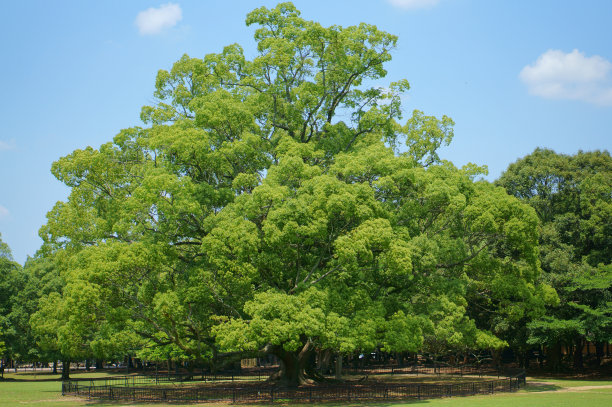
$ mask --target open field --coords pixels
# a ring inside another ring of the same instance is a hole
[[[371,402],[355,403],[333,403],[325,404],[330,407],[341,406],[363,406],[367,405],[386,406],[413,406],[422,405],[426,407],[468,407],[483,407],[487,406],[512,407],[526,406],[533,407],[557,406],[562,407],[607,407],[612,405],[612,380],[574,380],[552,379],[542,377],[528,378],[527,388],[516,393],[502,393],[490,396],[461,397],[407,402],[387,402],[375,403]],[[32,406],[36,407],[49,406],[63,407],[84,406],[93,406],[97,407],[112,406],[150,405],[161,406],[167,405],[176,407],[183,406],[194,406],[194,404],[130,403],[116,403],[81,400],[70,397],[62,397],[60,391],[61,383],[53,380],[59,375],[41,374],[5,374],[5,380],[0,382],[0,406]],[[72,376],[80,378],[112,376],[114,374],[86,373],[80,373]],[[212,407],[228,404],[210,404],[203,404]],[[275,405],[284,405],[280,403]]]

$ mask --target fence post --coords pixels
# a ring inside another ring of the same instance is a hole
[[[312,403],[312,388],[309,388],[309,402]]]
[[[232,392],[232,402],[235,403],[236,401],[236,389],[237,388],[233,387]]]
[[[418,400],[421,400],[421,386],[419,383],[417,386],[417,396]]]

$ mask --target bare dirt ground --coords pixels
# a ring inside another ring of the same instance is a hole
[[[612,388],[612,385],[599,385],[577,386],[561,388],[558,388],[558,383],[545,381],[528,381],[527,388],[532,387],[541,387],[543,388],[547,386],[551,387],[550,391],[561,392],[577,392],[590,390],[601,389],[608,389]]]

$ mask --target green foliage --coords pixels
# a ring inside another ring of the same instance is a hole
[[[550,150],[537,149],[531,154],[511,165],[498,181],[512,194],[529,203],[537,212],[542,222],[540,236],[540,257],[543,274],[541,279],[545,286],[553,287],[558,294],[545,318],[531,322],[529,343],[551,346],[562,344],[581,347],[583,339],[604,344],[612,340],[612,330],[610,324],[612,317],[612,277],[610,273],[612,260],[612,195],[612,160],[608,152],[580,152],[573,156],[557,154]],[[576,367],[580,367],[580,360],[575,360]]]
[[[20,333],[18,317],[18,306],[15,302],[15,295],[23,288],[26,283],[26,278],[20,265],[13,261],[11,250],[7,244],[3,242],[0,234],[0,341],[2,344],[2,351],[0,355],[12,358],[23,356],[23,351],[20,346]]]
[[[158,360],[166,357],[215,361],[221,352],[273,351],[286,358],[289,353],[305,358],[313,349],[347,353],[382,348],[388,351],[414,351],[427,347],[435,352],[471,348],[499,348],[505,343],[495,337],[524,316],[539,314],[546,300],[547,289],[538,284],[537,217],[532,209],[493,185],[472,180],[486,169],[470,165],[461,170],[440,160],[436,150],[452,140],[452,119],[426,116],[418,110],[402,125],[401,93],[410,87],[405,80],[382,87],[365,85],[384,77],[397,38],[367,24],[343,28],[304,20],[292,3],[282,3],[273,9],[259,8],[247,15],[247,25],[254,25],[258,54],[250,61],[236,43],[201,59],[184,56],[169,71],[159,70],[156,82],[157,105],[143,107],[141,117],[146,126],[122,130],[112,141],[96,149],[77,150],[53,164],[52,173],[72,189],[67,201],[56,203],[40,233],[66,283],[61,294],[49,293],[32,319],[41,340],[72,356],[134,352]],[[488,317],[476,318],[481,309]],[[398,153],[404,143],[409,151]]]

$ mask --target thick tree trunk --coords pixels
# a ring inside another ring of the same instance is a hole
[[[558,343],[551,347],[547,348],[547,368],[552,371],[561,371],[561,345]]]
[[[341,354],[337,354],[336,356],[335,371],[335,376],[336,380],[341,380],[342,376],[342,356]]]
[[[584,343],[584,339],[581,337],[579,337],[575,339],[575,345],[573,359],[573,368],[576,370],[583,370],[583,352],[582,354]]]
[[[515,354],[517,359],[518,365],[521,368],[525,368],[525,353],[521,351],[516,351]]]
[[[317,363],[317,367],[319,371],[323,374],[325,374],[329,373],[329,367],[331,359],[333,355],[333,353],[331,350],[327,349],[328,350],[319,351],[319,353]]]
[[[312,382],[312,379],[316,377],[316,373],[314,367],[314,347],[309,340],[300,351],[292,352],[286,351],[280,347],[276,347],[271,351],[280,359],[280,370],[269,378],[269,380],[277,380],[283,385],[289,387],[298,387],[299,385]]]
[[[499,350],[495,349],[491,351],[492,356],[493,364],[496,369],[500,369],[501,365],[501,358],[502,354],[501,350]]]
[[[66,359],[62,360],[62,372],[61,379],[65,380],[70,378],[70,361],[69,359]]]
[[[544,350],[542,345],[540,345],[539,348],[538,356],[538,360],[539,368],[542,369],[543,369],[544,365],[544,358],[543,356]]]
[[[604,355],[604,346],[603,342],[596,342],[595,345],[595,349],[597,364],[597,366],[600,366]]]

